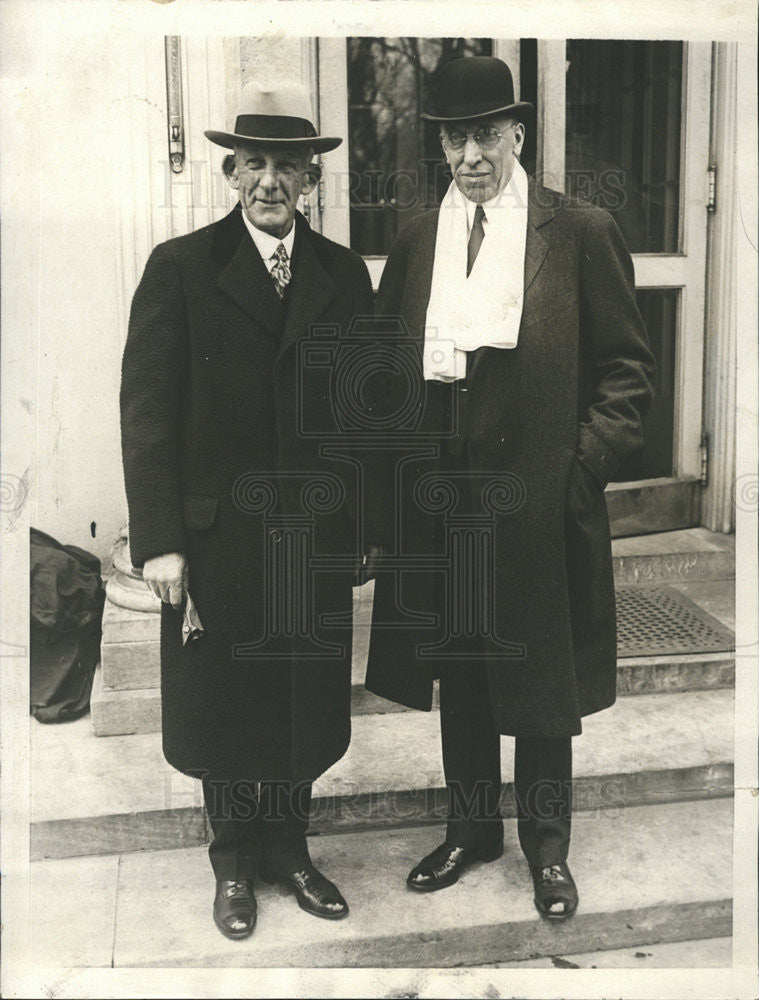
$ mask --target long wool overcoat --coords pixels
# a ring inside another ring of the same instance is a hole
[[[432,682],[443,663],[465,662],[473,635],[486,657],[491,702],[500,732],[518,736],[560,737],[581,732],[581,717],[613,704],[616,693],[616,624],[609,528],[603,489],[620,463],[642,443],[642,421],[651,399],[654,364],[635,299],[632,263],[616,224],[606,212],[530,183],[523,311],[516,349],[480,348],[467,375],[466,410],[468,474],[439,473],[440,428],[445,425],[444,396],[452,387],[421,380],[421,347],[434,258],[437,211],[420,216],[399,237],[388,259],[378,297],[378,314],[400,318],[409,343],[398,343],[401,388],[392,405],[400,415],[415,410],[401,394],[417,391],[415,431],[405,440],[398,434],[392,461],[395,518],[382,539],[395,565],[377,578],[366,687],[385,697],[419,709],[431,708]]]
[[[346,751],[350,736],[351,570],[356,551],[355,496],[357,478],[335,410],[330,378],[337,352],[354,316],[372,311],[371,285],[364,262],[353,252],[313,232],[298,213],[290,283],[283,304],[243,221],[239,206],[221,221],[155,248],[134,297],[122,373],[122,439],[132,561],[137,566],[160,553],[183,551],[188,559],[189,590],[205,630],[203,637],[182,645],[182,614],[162,606],[161,669],[164,753],[170,764],[187,773],[235,779],[299,780],[315,778]]]

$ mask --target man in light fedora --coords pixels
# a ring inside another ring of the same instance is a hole
[[[399,317],[418,364],[418,422],[405,455],[397,438],[395,517],[379,539],[401,568],[400,578],[390,566],[377,577],[366,687],[410,707],[431,710],[433,678],[439,677],[442,752],[448,799],[446,840],[415,866],[406,879],[411,890],[432,891],[450,887],[473,862],[495,861],[503,854],[501,735],[516,736],[514,776],[518,837],[531,873],[535,906],[545,918],[565,919],[577,908],[577,889],[567,863],[571,817],[572,737],[581,732],[581,718],[612,705],[616,691],[615,608],[609,529],[603,489],[623,460],[641,446],[643,419],[651,399],[654,364],[635,299],[632,263],[616,224],[605,211],[546,189],[528,178],[518,159],[534,108],[515,99],[510,69],[496,57],[464,57],[443,65],[434,78],[435,109],[421,116],[436,125],[453,181],[439,209],[419,216],[399,236],[388,258],[378,294],[378,314]],[[389,384],[386,397],[396,409],[405,386]]]
[[[295,84],[262,86],[247,84],[233,132],[206,131],[209,140],[233,152],[234,162],[225,161],[225,173],[240,199],[234,210],[214,224],[157,246],[151,255],[133,300],[122,377],[122,439],[132,561],[162,603],[161,668],[164,755],[177,770],[200,778],[213,835],[209,853],[217,884],[212,914],[221,933],[234,940],[250,935],[256,922],[255,876],[281,884],[309,914],[330,919],[345,917],[349,908],[336,886],[312,865],[306,841],[312,781],[345,753],[350,737],[350,626],[353,561],[357,556],[356,482],[333,411],[328,365],[308,362],[307,344],[318,334],[322,348],[333,348],[355,317],[372,311],[372,290],[366,266],[356,254],[312,231],[295,206],[317,181],[311,156],[334,149],[342,140],[315,132],[307,89]],[[185,631],[199,625],[202,631],[192,640]]]

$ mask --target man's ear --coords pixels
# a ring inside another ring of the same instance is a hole
[[[228,154],[224,159],[222,163],[222,167],[225,177],[231,188],[237,190],[239,187],[239,178],[237,168],[236,159],[233,154]]]
[[[519,155],[523,145],[525,137],[525,127],[523,123],[519,122],[514,129],[514,137],[515,141],[514,146],[514,150],[515,154]]]
[[[303,176],[301,188],[301,194],[305,196],[309,195],[314,189],[320,181],[322,174],[322,169],[320,164],[316,163],[310,163],[306,168]]]

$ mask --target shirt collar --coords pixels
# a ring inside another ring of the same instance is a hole
[[[270,234],[258,229],[252,224],[243,210],[241,210],[243,220],[263,260],[268,263],[280,243],[284,245],[288,258],[292,259],[292,255],[295,233],[295,221],[286,236],[280,239]]]
[[[509,181],[502,191],[492,199],[482,203],[485,214],[484,226],[488,226],[492,222],[508,225],[510,220],[514,218],[508,211],[500,211],[500,209],[510,209],[521,208],[526,210],[528,205],[528,180],[527,175],[520,163],[515,160],[513,172]],[[464,197],[463,199],[466,207],[468,231],[471,231],[474,220],[474,215],[477,204]]]

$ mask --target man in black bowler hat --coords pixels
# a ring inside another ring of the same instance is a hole
[[[304,366],[302,348],[316,328],[344,334],[355,317],[372,311],[372,289],[366,266],[358,255],[312,231],[295,205],[319,177],[311,155],[335,149],[342,139],[316,135],[307,89],[292,83],[262,85],[252,80],[245,88],[233,132],[206,131],[207,138],[234,153],[223,168],[240,201],[232,212],[215,224],[155,247],[134,297],[122,367],[122,439],[132,561],[162,602],[161,669],[164,755],[175,768],[201,779],[213,836],[209,852],[217,884],[212,913],[220,932],[232,939],[248,937],[256,922],[255,876],[281,884],[309,914],[330,919],[344,918],[349,909],[338,888],[312,864],[306,842],[312,781],[344,754],[350,739],[350,629],[352,599],[353,565],[357,554],[355,478],[337,446],[330,457],[323,444],[340,442],[325,368]],[[199,623],[203,630],[194,641],[182,631]]]
[[[378,296],[378,313],[399,319],[417,360],[418,407],[416,432],[394,470],[396,518],[383,529],[387,568],[377,578],[366,686],[378,694],[418,709],[431,709],[433,678],[439,677],[442,753],[448,796],[446,840],[416,865],[406,880],[413,891],[434,891],[453,885],[472,862],[497,860],[503,852],[500,735],[515,736],[515,792],[519,841],[532,875],[535,905],[543,917],[563,920],[575,911],[579,896],[567,863],[571,819],[572,737],[581,732],[581,718],[612,705],[616,695],[615,602],[604,487],[620,464],[642,443],[642,422],[651,398],[654,363],[636,304],[631,260],[615,223],[605,211],[548,190],[527,176],[518,159],[534,108],[515,99],[510,69],[496,57],[465,57],[442,65],[434,80],[435,107],[421,118],[436,124],[453,181],[439,209],[419,216],[400,234],[388,258]],[[404,389],[389,382],[387,398],[394,401]],[[418,444],[435,440],[434,456]]]

